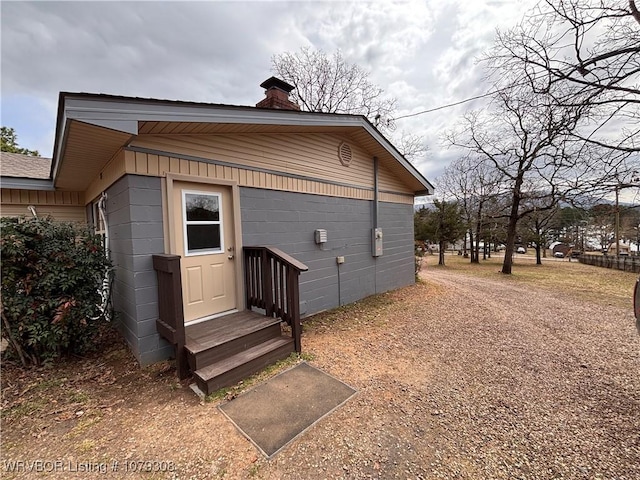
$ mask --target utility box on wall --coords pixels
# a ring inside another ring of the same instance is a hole
[[[324,229],[317,229],[314,231],[314,235],[315,243],[318,244],[322,244],[327,242],[327,231]]]
[[[372,231],[372,256],[375,257],[381,256],[383,253],[383,234],[381,228],[373,228]]]

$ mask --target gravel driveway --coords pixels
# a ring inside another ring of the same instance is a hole
[[[200,402],[190,389],[175,382],[174,370],[167,363],[141,369],[123,346],[95,358],[26,373],[3,369],[2,452],[4,459],[120,462],[120,468],[98,474],[72,473],[1,473],[8,478],[132,478],[228,479],[243,478],[284,479],[367,478],[390,479],[640,479],[640,339],[635,330],[631,305],[624,309],[606,302],[582,300],[540,287],[529,287],[499,274],[474,279],[463,271],[428,267],[422,276],[425,282],[311,318],[304,324],[303,349],[312,364],[356,388],[359,392],[335,412],[320,421],[267,462],[218,410],[216,402]],[[176,475],[125,470],[135,460],[152,460],[174,464]],[[586,275],[603,273],[594,266]]]
[[[640,471],[640,340],[633,325],[632,310],[575,301],[559,294],[512,284],[508,278],[481,279],[431,267],[422,275],[426,283],[388,295],[389,303],[377,309],[377,315],[364,311],[360,320],[356,311],[338,332],[334,323],[315,326],[304,339],[306,349],[317,356],[313,363],[359,389],[359,395],[258,471],[266,478],[398,478],[639,479]]]

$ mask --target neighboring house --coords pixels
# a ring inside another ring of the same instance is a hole
[[[276,317],[306,316],[414,282],[413,202],[416,195],[432,194],[433,187],[364,116],[302,112],[287,99],[291,86],[273,77],[262,84],[267,96],[255,107],[233,106],[79,93],[61,93],[53,158],[49,175],[29,175],[30,168],[16,176],[2,169],[2,215],[28,214],[27,205],[60,219],[81,219],[98,226],[98,202],[104,191],[111,256],[116,269],[112,303],[119,314],[120,329],[141,365],[169,358],[176,348],[180,368],[184,367],[180,342],[184,342],[191,370],[218,375],[208,366],[196,354],[220,342],[215,329],[249,320],[236,318],[253,305]],[[200,379],[199,384],[207,392],[250,371],[249,367],[216,383]],[[299,302],[283,304],[298,288],[297,277],[289,271],[299,271]],[[158,278],[164,279],[175,288],[159,294]],[[266,280],[261,275],[278,264],[283,270]],[[242,348],[234,344],[225,355],[240,355]],[[249,358],[254,370],[267,362]],[[275,356],[287,354],[294,348],[289,344]],[[169,276],[178,261],[181,275]],[[242,246],[276,247],[272,249],[247,249]],[[165,316],[170,307],[174,314]]]
[[[631,243],[627,243],[623,240],[620,240],[618,246],[618,253],[621,255],[630,255],[631,251]],[[615,242],[608,244],[607,253],[611,255],[616,255],[616,246]]]
[[[559,243],[551,244],[550,247],[554,256],[556,256],[556,253],[561,253],[565,257],[570,253],[571,247],[567,244],[557,242]]]
[[[2,186],[0,208],[0,215],[13,217],[23,215],[32,216],[34,211],[39,216],[51,216],[62,221],[86,222],[85,207],[78,192],[67,192],[50,190],[29,190],[32,180],[49,180],[51,173],[51,159],[47,158],[30,156],[16,153],[0,152],[0,174],[2,178]],[[3,187],[10,184],[15,188],[9,189]],[[22,185],[28,187],[23,190]]]

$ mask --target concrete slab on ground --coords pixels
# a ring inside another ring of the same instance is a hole
[[[269,459],[286,445],[307,429],[340,406],[355,394],[356,390],[337,379],[305,363],[301,363],[269,380],[227,403],[218,407],[250,441]]]

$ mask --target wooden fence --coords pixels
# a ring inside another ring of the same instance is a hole
[[[617,269],[629,272],[640,273],[640,256],[617,255],[593,255],[583,254],[578,257],[580,262],[591,265],[608,268]]]

